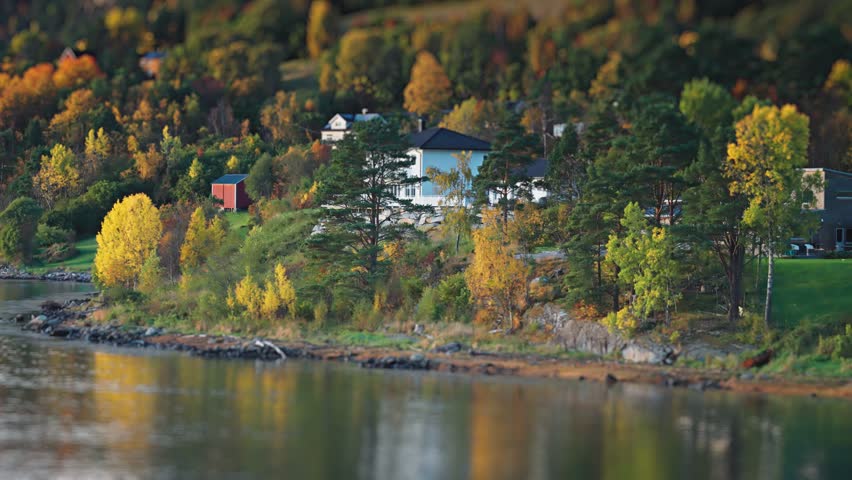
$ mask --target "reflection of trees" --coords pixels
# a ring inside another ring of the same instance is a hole
[[[26,367],[14,373],[31,386],[15,390],[0,382],[0,407],[16,403],[35,413],[36,423],[25,425],[28,440],[50,459],[63,464],[93,462],[106,471],[120,467],[141,475],[182,477],[269,476],[276,478],[626,478],[637,479],[819,478],[842,477],[852,469],[852,406],[848,402],[800,398],[773,398],[664,389],[640,385],[522,381],[356,370],[338,365],[291,362],[279,365],[236,361],[211,361],[175,355],[131,355],[83,349],[46,349],[37,344],[15,347],[10,358],[0,337],[0,374],[6,373],[3,361]]]
[[[530,443],[530,397],[534,394],[519,383],[508,387],[504,385],[480,382],[475,382],[471,384],[472,391],[470,413],[470,478],[476,480],[504,478],[526,478],[531,470]]]
[[[160,375],[155,367],[156,363],[143,356],[126,356],[95,350],[92,354],[92,392],[94,420],[102,426],[101,430],[108,453],[123,458],[144,458],[151,443]]]

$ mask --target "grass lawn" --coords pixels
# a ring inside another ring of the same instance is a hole
[[[776,264],[775,286],[773,298],[772,325],[784,328],[791,328],[806,320],[817,322],[832,320],[841,320],[852,321],[852,294],[848,291],[852,280],[852,259],[777,259]],[[761,268],[761,283],[759,297],[764,298],[765,286],[766,262],[764,258]],[[747,285],[753,285],[753,279]]]
[[[45,264],[36,265],[27,269],[35,273],[44,273],[48,271],[61,269],[74,272],[91,271],[94,259],[97,249],[97,245],[95,237],[81,240],[75,243],[77,254],[73,257],[64,261]]]
[[[245,211],[240,211],[236,212],[225,212],[224,214],[229,224],[232,231],[236,231],[243,240],[247,237],[249,230],[248,224],[250,220],[250,214]]]

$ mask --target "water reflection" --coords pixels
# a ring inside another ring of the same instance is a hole
[[[797,398],[774,398],[665,390],[647,386],[534,381],[366,371],[344,365],[291,362],[279,365],[247,362],[208,361],[181,355],[105,349],[23,335],[8,327],[0,327],[0,465],[6,467],[0,475],[75,476],[203,478],[218,477],[433,479],[601,478],[614,479],[844,478],[852,467],[852,404],[843,401]]]

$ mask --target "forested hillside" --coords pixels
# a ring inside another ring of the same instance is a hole
[[[74,255],[74,243],[101,233],[95,274],[104,286],[140,291],[158,314],[206,328],[218,323],[251,329],[300,320],[350,322],[371,330],[389,319],[464,320],[522,328],[521,315],[535,302],[555,299],[582,318],[605,319],[611,327],[631,331],[650,321],[668,325],[683,300],[735,321],[741,312],[762,309],[759,300],[744,306],[744,273],[753,253],[782,251],[786,239],[814,228],[795,200],[808,182],[795,172],[806,166],[852,171],[852,6],[849,1],[736,2],[687,0],[399,2],[377,0],[203,1],[38,0],[2,2],[0,20],[0,254],[8,263],[45,265]],[[452,194],[479,199],[470,209],[449,209],[432,231],[378,217],[365,220],[362,213],[401,205],[390,186],[406,184],[396,153],[405,151],[404,135],[417,129],[418,119],[492,142],[492,154],[469,189],[449,172],[430,172]],[[210,197],[211,181],[227,173],[248,173],[251,225],[241,230]],[[334,150],[319,141],[321,129],[334,114],[363,111],[380,112],[388,122],[360,127]],[[543,206],[526,201],[533,181],[517,173],[539,157],[550,160],[546,176],[537,186],[550,192]],[[529,284],[543,272],[524,255],[544,248],[565,253],[559,276]],[[365,191],[363,174],[378,157],[388,176]],[[134,233],[126,242],[110,241],[107,227]],[[496,210],[486,203],[498,191]]]

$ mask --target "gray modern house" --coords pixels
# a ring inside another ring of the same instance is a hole
[[[805,175],[818,175],[822,181],[822,189],[814,191],[812,201],[803,204],[803,209],[815,212],[820,217],[820,224],[812,240],[817,248],[825,251],[840,250],[852,250],[852,173],[823,168],[804,168]]]

